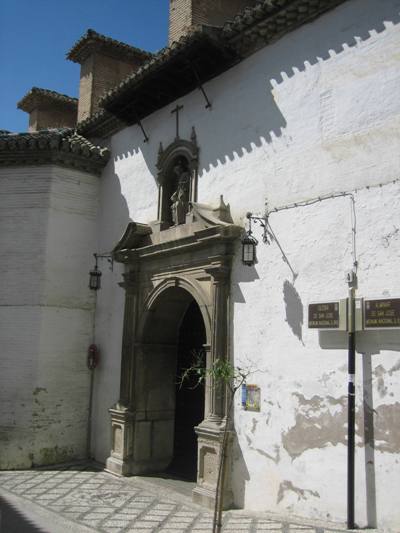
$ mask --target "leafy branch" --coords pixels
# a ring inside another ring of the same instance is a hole
[[[224,426],[219,458],[213,521],[213,533],[220,533],[222,526],[223,492],[225,480],[226,452],[234,398],[235,394],[245,383],[249,375],[254,372],[250,370],[234,366],[231,362],[223,358],[216,358],[208,368],[205,363],[205,355],[203,351],[192,351],[193,359],[192,365],[184,370],[179,379],[178,383],[180,388],[185,384],[191,389],[194,389],[206,382],[209,377],[213,388],[218,388],[224,385],[229,391],[229,402],[226,414],[226,422]]]

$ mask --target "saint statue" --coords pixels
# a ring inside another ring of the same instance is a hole
[[[175,176],[175,181],[177,185],[175,192],[171,195],[171,206],[172,220],[174,225],[185,224],[186,215],[188,210],[189,196],[189,190],[190,174],[187,168],[187,164],[185,158],[179,158],[173,168],[173,172]]]

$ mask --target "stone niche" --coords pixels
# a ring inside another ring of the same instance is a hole
[[[217,358],[230,358],[228,341],[230,318],[229,296],[231,263],[235,245],[241,234],[241,228],[233,224],[229,209],[222,197],[216,207],[195,203],[197,173],[192,142],[189,152],[187,144],[180,152],[175,144],[161,155],[164,161],[160,184],[159,220],[150,224],[130,223],[113,251],[114,259],[126,265],[121,285],[125,291],[125,303],[121,365],[120,395],[117,403],[110,409],[113,441],[106,468],[115,474],[128,475],[164,472],[174,459],[174,431],[177,407],[175,395],[177,354],[178,350],[177,331],[189,306],[195,304],[204,327],[203,351],[205,364],[209,366]],[[196,435],[197,484],[193,492],[193,500],[212,509],[215,498],[218,462],[226,419],[227,393],[208,379],[204,391],[203,419],[194,428]],[[179,157],[185,157],[188,164],[187,203],[184,223],[167,218],[166,205],[171,206],[171,189],[166,180],[171,167],[169,163]],[[226,507],[232,503],[228,467],[224,500]]]

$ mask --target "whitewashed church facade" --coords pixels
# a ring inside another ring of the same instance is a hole
[[[0,133],[0,241],[2,245],[0,307],[1,361],[0,386],[0,467],[5,469],[57,463],[90,456],[118,475],[131,475],[164,471],[195,476],[194,501],[211,506],[215,493],[216,467],[230,396],[209,380],[204,389],[178,389],[176,375],[190,363],[188,354],[202,351],[209,368],[216,358],[227,358],[234,366],[251,370],[246,383],[259,393],[259,405],[246,410],[240,391],[235,395],[225,502],[239,508],[339,522],[346,522],[347,394],[347,331],[308,329],[308,304],[315,302],[335,302],[348,297],[347,272],[357,270],[357,298],[400,298],[399,266],[400,252],[400,0],[272,0],[217,3],[170,1],[170,46],[153,55],[90,31],[69,51],[69,59],[81,64],[80,101],[35,87],[19,104],[30,114],[30,133]],[[396,531],[400,528],[397,490],[400,470],[400,332],[395,327],[356,331],[355,508],[356,524]],[[242,262],[242,239],[249,227],[248,212],[268,223],[265,243],[261,224],[253,221],[252,232],[258,241],[256,262],[249,267]],[[90,290],[87,282],[97,253],[102,289]],[[99,361],[94,371],[87,368],[88,347],[93,344],[98,348]]]

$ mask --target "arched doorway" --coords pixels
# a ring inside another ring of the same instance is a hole
[[[134,222],[129,223],[123,236],[113,250],[115,260],[125,265],[123,280],[119,285],[125,290],[124,317],[122,339],[119,399],[109,410],[111,417],[111,452],[106,464],[106,469],[118,475],[133,475],[162,472],[176,467],[173,460],[183,454],[179,449],[193,449],[179,426],[182,421],[189,421],[190,417],[180,414],[180,393],[176,388],[178,368],[186,364],[180,349],[181,345],[197,346],[201,342],[193,338],[185,339],[183,332],[194,334],[198,330],[205,331],[206,366],[210,370],[216,358],[230,358],[230,280],[231,264],[242,229],[234,225],[227,206],[221,197],[218,207],[196,203],[197,178],[197,147],[180,141],[161,151],[157,164],[160,208],[164,198],[165,173],[176,156],[186,156],[190,172],[190,211],[185,223],[163,229],[163,219],[150,225]],[[180,472],[186,475],[197,456],[197,483],[192,493],[193,501],[210,507],[214,505],[217,480],[217,462],[226,421],[226,398],[224,389],[216,386],[211,374],[202,393],[204,412],[203,418],[196,428],[198,451],[187,453],[193,459]],[[231,500],[230,483],[227,479],[224,500],[227,506]],[[191,399],[181,403],[201,406]],[[196,425],[194,412],[189,429]],[[197,318],[191,315],[198,305]]]
[[[150,443],[151,457],[149,457],[148,470],[152,472],[163,471],[172,476],[195,481],[197,477],[197,437],[194,428],[204,420],[205,393],[204,384],[197,387],[195,381],[180,383],[180,379],[185,369],[191,366],[195,358],[202,356],[203,347],[206,342],[206,331],[200,307],[190,293],[181,287],[169,287],[158,296],[146,314],[140,348],[141,355],[136,368],[135,389],[143,392],[135,401],[142,414],[143,425],[150,434]]]

